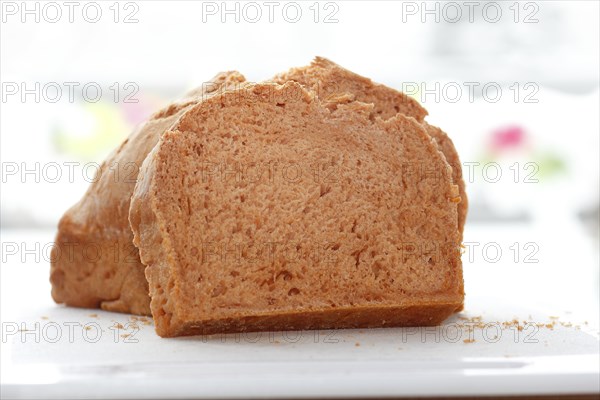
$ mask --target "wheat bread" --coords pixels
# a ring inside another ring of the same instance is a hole
[[[72,306],[94,308],[144,315],[150,315],[148,285],[144,275],[144,265],[140,262],[138,250],[132,243],[133,236],[128,221],[129,203],[137,178],[140,165],[162,134],[178,121],[185,111],[200,101],[228,88],[236,87],[244,81],[244,77],[236,72],[225,72],[218,75],[200,88],[190,93],[181,100],[156,113],[151,119],[127,138],[101,165],[98,174],[81,200],[66,212],[60,221],[54,247],[52,251],[50,280],[52,284],[52,296],[56,302]]]
[[[457,217],[458,188],[452,181],[451,169],[429,134],[415,119],[399,114],[387,119],[371,118],[375,105],[354,101],[331,108],[295,81],[282,85],[256,84],[215,96],[191,107],[163,136],[144,161],[131,201],[129,219],[149,284],[152,311],[158,335],[168,337],[184,335],[267,330],[435,325],[462,307],[464,297]],[[424,170],[412,167],[427,164]]]

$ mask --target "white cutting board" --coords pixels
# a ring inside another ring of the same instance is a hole
[[[539,246],[538,263],[515,263],[512,251],[495,263],[484,260],[479,252],[463,255],[467,296],[465,311],[437,328],[423,328],[289,332],[162,339],[155,334],[151,321],[133,321],[130,316],[93,310],[74,309],[55,305],[49,296],[48,265],[42,258],[38,264],[32,257],[24,262],[8,257],[1,270],[2,367],[1,372],[2,398],[100,398],[309,397],[423,396],[594,393],[600,392],[598,313],[597,254],[589,238],[571,233],[562,238],[530,226],[507,225],[496,227],[468,227],[465,241],[493,242],[506,249],[514,242],[522,244],[534,241]],[[28,243],[52,241],[53,232],[3,232],[2,242]],[[526,325],[524,321],[550,325],[542,327]],[[510,321],[516,318],[522,330]],[[480,318],[482,323],[469,324]],[[117,322],[124,327],[115,330]]]

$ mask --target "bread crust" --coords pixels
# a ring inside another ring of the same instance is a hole
[[[218,319],[205,320],[200,323],[186,321],[176,325],[169,325],[168,330],[158,332],[163,337],[170,337],[251,332],[330,329],[346,329],[369,328],[434,326],[440,325],[446,318],[461,308],[455,301],[441,299],[424,304],[409,304],[393,306],[348,307],[341,309],[279,313],[267,313],[260,315],[248,315]]]
[[[436,277],[441,283],[438,288],[426,293],[417,293],[375,303],[369,301],[358,304],[341,303],[334,306],[287,307],[258,309],[227,308],[208,313],[201,307],[208,307],[196,289],[203,290],[203,284],[197,285],[187,276],[204,267],[186,259],[182,251],[189,236],[177,239],[175,226],[189,226],[193,212],[170,214],[179,207],[169,199],[171,189],[165,176],[172,174],[183,182],[189,178],[186,170],[178,170],[171,160],[194,159],[197,146],[184,142],[185,138],[201,137],[212,134],[207,124],[211,117],[231,121],[224,116],[235,105],[248,110],[248,116],[267,108],[271,109],[291,99],[306,103],[307,118],[321,118],[325,121],[334,120],[350,129],[371,126],[389,133],[390,138],[401,131],[408,132],[406,138],[418,143],[432,165],[440,168],[442,193],[432,193],[429,188],[423,187],[442,207],[432,219],[446,227],[444,232],[432,232],[434,236],[446,238],[452,245],[458,241],[457,208],[452,198],[458,195],[457,187],[452,183],[451,169],[429,134],[414,119],[400,114],[387,120],[373,120],[368,117],[373,105],[357,102],[340,105],[333,111],[329,110],[310,92],[297,83],[289,82],[283,85],[256,84],[234,92],[226,92],[194,106],[162,138],[143,163],[131,201],[130,220],[135,245],[139,248],[142,262],[147,265],[146,272],[152,298],[151,307],[157,333],[164,337],[246,331],[341,328],[428,325],[438,324],[462,306],[464,295],[459,249],[451,249],[442,261],[438,270],[449,271],[447,275]],[[208,227],[193,225],[189,227],[195,233],[210,231]],[[207,286],[215,277],[209,273]],[[407,230],[414,227],[399,224]],[[181,195],[175,191],[174,198]]]
[[[440,150],[444,155],[452,170],[452,175],[453,181],[458,187],[459,193],[459,197],[453,200],[457,202],[458,212],[458,226],[460,234],[460,240],[462,243],[464,228],[466,221],[468,209],[468,197],[466,193],[466,187],[462,173],[462,167],[457,150],[449,136],[439,128],[429,124],[424,120],[422,124],[431,137],[436,141]]]

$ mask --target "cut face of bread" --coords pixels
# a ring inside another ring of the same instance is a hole
[[[155,115],[142,127],[130,135],[121,145],[101,166],[99,174],[82,199],[64,214],[59,224],[59,228],[52,254],[51,270],[52,296],[57,303],[65,303],[71,306],[95,308],[100,307],[106,310],[150,315],[148,285],[144,275],[144,267],[140,262],[137,248],[132,243],[133,236],[128,221],[129,203],[137,178],[139,168],[150,150],[156,145],[160,136],[178,121],[185,111],[205,98],[218,93],[227,88],[234,87],[245,80],[238,72],[226,72],[218,75],[211,81],[179,102],[171,105]]]
[[[260,84],[217,95],[192,107],[165,133],[143,163],[131,202],[129,217],[135,241],[145,266],[151,297],[151,308],[158,334],[165,337],[228,332],[299,329],[431,325],[438,324],[462,306],[464,296],[457,221],[457,188],[453,183],[449,165],[423,127],[414,119],[399,114],[386,120],[370,118],[374,106],[360,102],[349,102],[330,109],[296,82],[279,85]]]
[[[465,186],[462,175],[462,167],[456,150],[450,138],[439,128],[430,125],[423,120],[427,115],[427,111],[415,100],[403,93],[383,85],[375,83],[369,79],[354,73],[322,57],[317,57],[309,66],[291,69],[287,72],[274,76],[273,81],[280,84],[290,81],[295,81],[314,91],[326,107],[334,109],[340,104],[356,101],[373,104],[371,118],[379,117],[385,120],[393,117],[399,113],[412,117],[422,124],[430,136],[436,140],[439,148],[452,168],[453,181],[459,188],[459,195],[455,200],[458,204],[458,222],[462,240],[462,234],[467,215],[468,203]]]

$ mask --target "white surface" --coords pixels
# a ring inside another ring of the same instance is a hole
[[[31,255],[22,263],[19,255],[4,257],[1,272],[2,363],[1,368],[2,398],[170,398],[233,397],[418,396],[590,393],[600,392],[598,322],[598,282],[597,247],[574,226],[561,236],[543,227],[497,225],[484,227],[468,226],[465,242],[496,243],[503,249],[503,257],[495,263],[484,260],[481,251],[463,255],[467,296],[465,311],[438,328],[423,328],[288,332],[165,339],[157,337],[151,324],[139,322],[137,332],[126,315],[56,306],[49,296],[48,263],[41,258],[37,263]],[[26,243],[31,248],[34,242],[52,242],[53,232],[4,232],[2,242]],[[539,245],[538,263],[515,262],[509,246],[533,241]],[[553,328],[526,326],[521,332],[514,326],[501,324],[514,318],[541,323],[555,323]],[[471,332],[463,319],[480,316],[489,329],[474,326]],[[118,322],[126,328],[117,332],[112,328]],[[465,343],[470,334],[475,342]],[[135,332],[130,338],[120,335]]]

